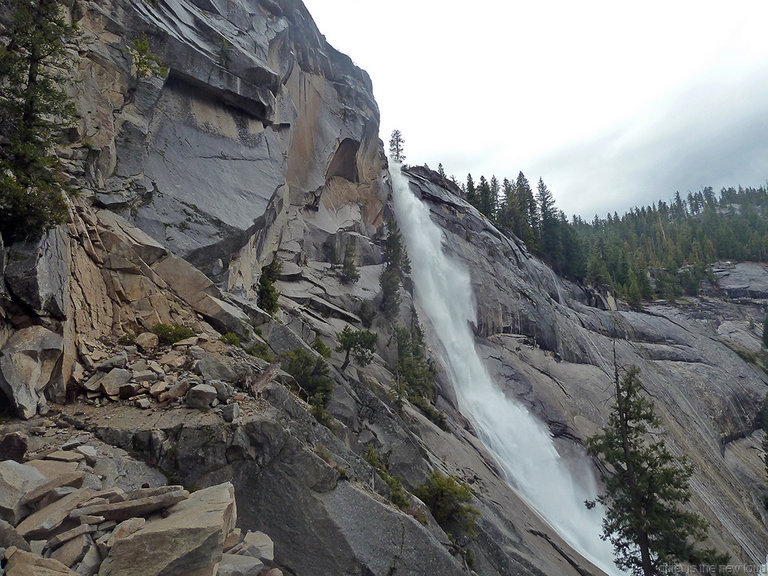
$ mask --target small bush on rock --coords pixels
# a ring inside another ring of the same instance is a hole
[[[171,325],[160,323],[152,327],[152,332],[157,335],[161,343],[169,345],[194,336],[194,332],[192,329],[177,323]]]
[[[221,341],[229,345],[239,347],[241,346],[241,341],[238,335],[232,332],[229,332],[221,336]]]
[[[453,476],[446,476],[436,469],[424,483],[417,487],[413,493],[425,503],[440,526],[447,532],[451,532],[455,535],[462,533],[471,538],[476,535],[475,522],[479,513],[475,508],[468,504],[472,497],[471,489],[464,483],[457,481]]]

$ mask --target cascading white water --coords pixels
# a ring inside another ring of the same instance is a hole
[[[460,412],[471,421],[482,441],[504,471],[507,480],[523,497],[574,548],[608,574],[622,574],[612,562],[612,545],[600,539],[602,512],[598,507],[589,511],[583,501],[595,498],[596,488],[593,475],[586,461],[566,463],[559,455],[547,428],[522,406],[507,397],[495,384],[477,353],[470,324],[476,320],[475,301],[468,270],[443,252],[443,232],[430,218],[429,209],[410,191],[407,178],[400,173],[400,166],[393,163],[391,171],[396,218],[404,238],[410,259],[417,301],[426,314],[445,353],[445,365],[456,395]]]

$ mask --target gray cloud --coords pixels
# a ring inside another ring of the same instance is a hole
[[[666,101],[656,103],[645,113],[606,134],[575,144],[539,159],[531,169],[532,173],[541,174],[555,194],[559,205],[567,214],[578,213],[586,217],[611,211],[623,212],[630,207],[672,197],[677,190],[684,194],[712,185],[716,190],[724,186],[763,186],[768,176],[768,73],[730,85],[700,82]]]

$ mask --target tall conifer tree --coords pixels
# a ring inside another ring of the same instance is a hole
[[[66,187],[59,160],[52,150],[66,124],[74,117],[74,108],[61,86],[68,63],[64,43],[75,36],[76,30],[65,18],[63,5],[58,0],[10,0],[11,19],[5,33],[9,40],[0,50],[0,128],[7,142],[0,149],[0,231],[5,239],[11,242],[35,234],[64,221],[67,210],[62,195]]]

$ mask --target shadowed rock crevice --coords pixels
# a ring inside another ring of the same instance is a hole
[[[360,146],[360,142],[352,139],[347,138],[341,142],[330,164],[326,178],[327,180],[335,176],[343,178],[351,182],[358,182],[357,156]]]

